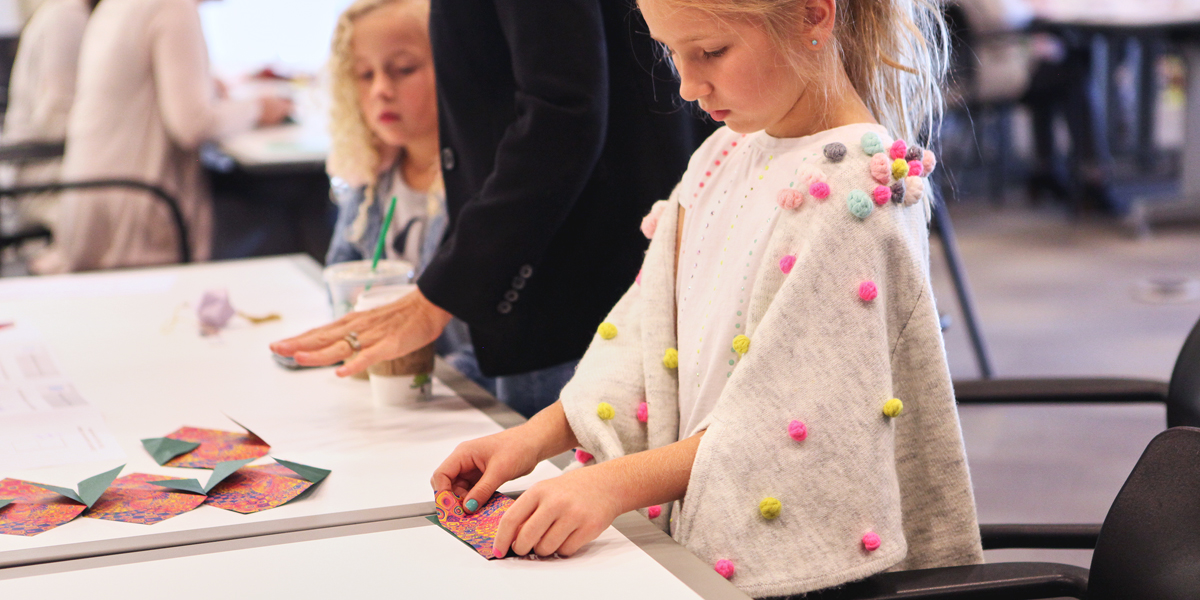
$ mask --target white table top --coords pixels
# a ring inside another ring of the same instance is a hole
[[[459,442],[502,430],[497,421],[437,384],[433,402],[409,408],[374,408],[366,380],[338,379],[329,368],[289,372],[273,364],[267,343],[327,322],[330,314],[324,288],[312,276],[317,264],[306,258],[287,257],[55,278],[0,280],[0,316],[37,327],[84,398],[99,408],[128,457],[125,473],[141,472],[206,479],[209,471],[158,467],[140,445],[140,438],[163,436],[184,425],[237,431],[222,411],[246,425],[272,445],[270,455],[334,471],[309,498],[248,516],[206,506],[152,526],[82,518],[34,537],[0,536],[0,567],[44,561],[420,515],[433,513],[429,476]],[[228,288],[233,306],[249,314],[280,313],[281,321],[254,326],[240,319],[215,338],[200,337],[191,310],[180,310],[174,326],[167,326],[185,301],[194,307],[205,289]],[[121,463],[103,462],[4,473],[0,476],[68,486]],[[503,488],[514,492],[560,471],[543,462],[532,474]],[[500,406],[488,410],[510,424],[520,417]]]
[[[568,558],[488,560],[421,517],[199,545],[63,563],[0,570],[0,596],[16,598],[37,597],[49,590],[74,590],[96,600],[120,600],[157,596],[183,599],[228,596],[244,598],[375,598],[483,598],[532,600],[569,598],[576,600],[691,598],[746,600],[746,596],[692,556],[671,556],[682,549],[637,514],[625,515],[575,556]]]

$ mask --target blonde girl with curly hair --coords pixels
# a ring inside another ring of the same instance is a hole
[[[420,272],[435,253],[447,226],[445,194],[440,171],[436,90],[428,28],[429,0],[357,0],[342,13],[336,26],[329,65],[332,101],[330,130],[332,143],[327,166],[339,212],[326,264],[372,258],[391,199],[396,197],[396,208],[385,238],[385,257],[410,261]],[[436,342],[437,350],[454,366],[487,388],[492,383],[480,373],[465,324],[452,318]]]
[[[393,195],[398,199],[395,214],[386,237],[386,256],[421,264],[423,242],[432,232],[428,220],[440,214],[444,196],[440,179],[436,93],[427,22],[429,11],[428,0],[357,0],[342,13],[336,26],[329,65],[332,102],[330,129],[332,144],[326,167],[333,180],[333,192],[339,206],[339,217],[327,259],[327,264],[372,258],[384,217]]]
[[[681,95],[725,124],[700,147],[670,199],[657,204],[641,225],[651,242],[640,275],[604,321],[559,400],[519,427],[460,445],[432,476],[434,490],[458,495],[469,512],[483,508],[498,486],[531,470],[538,461],[575,447],[580,467],[531,487],[503,515],[494,543],[494,554],[575,554],[626,511],[637,510],[754,598],[799,594],[841,585],[888,569],[914,569],[982,562],[982,553],[971,486],[929,275],[927,228],[931,199],[927,177],[937,162],[920,144],[938,120],[947,55],[945,23],[935,0],[638,0],[651,36],[661,42],[679,77]]]

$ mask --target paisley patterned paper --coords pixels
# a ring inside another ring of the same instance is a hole
[[[13,499],[12,503],[0,509],[0,534],[27,536],[37,535],[71,521],[86,509],[85,505],[77,503],[61,495],[32,485],[27,482],[13,479],[0,480],[0,498]]]
[[[439,523],[461,540],[472,546],[482,556],[490,560],[496,558],[493,554],[493,544],[501,517],[515,501],[498,492],[494,493],[485,506],[473,514],[467,514],[463,508],[459,497],[448,491],[438,492],[435,498],[435,506]]]
[[[279,506],[295,498],[314,484],[304,479],[293,471],[280,464],[244,467],[229,476],[210,491],[205,504],[245,514],[261,511]]]
[[[178,478],[138,473],[119,478],[83,516],[89,518],[93,518],[132,523],[153,524],[192,510],[201,505],[206,500],[204,496],[181,492],[176,492],[148,483]]]
[[[165,437],[179,440],[201,443],[200,447],[170,460],[163,466],[174,467],[210,469],[220,462],[263,457],[268,454],[270,446],[260,438],[252,433],[238,433],[189,427],[183,427]]]

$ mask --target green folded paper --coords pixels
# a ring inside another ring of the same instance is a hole
[[[202,486],[197,479],[187,479],[155,481],[149,483],[163,487],[196,494],[207,495],[219,484],[241,468],[255,459],[220,462],[214,469],[207,483]],[[314,485],[318,484],[330,474],[331,470],[313,467],[276,458],[276,462],[290,470],[303,479]]]
[[[13,500],[11,499],[0,499],[0,509],[2,509],[9,504],[13,502]]]
[[[78,491],[68,488],[47,485],[30,482],[31,485],[57,493],[85,506],[91,508],[95,503],[111,485],[125,466],[125,464],[110,471],[85,479],[78,484]]]
[[[221,462],[215,466],[207,483],[202,486],[197,479],[180,479],[148,482],[153,485],[201,495],[206,495],[222,481],[244,466],[257,459],[252,458],[240,460]]]
[[[141,440],[143,446],[152,457],[160,466],[174,458],[192,451],[202,445],[198,442],[191,442],[162,437],[160,438],[149,438]]]

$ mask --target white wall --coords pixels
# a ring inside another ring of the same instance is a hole
[[[286,71],[312,74],[318,72],[328,57],[330,41],[337,17],[353,0],[222,0],[202,3],[200,9],[215,74],[225,77],[234,77],[269,65]]]

